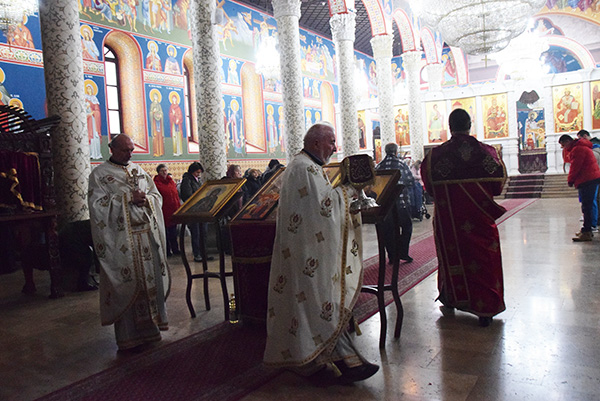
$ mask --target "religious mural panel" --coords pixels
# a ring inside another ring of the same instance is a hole
[[[41,36],[38,15],[24,17],[20,23],[9,26],[8,30],[2,38],[4,43],[0,43],[0,104],[11,105],[24,109],[34,118],[39,119],[47,117],[46,102],[46,92],[45,92]]]
[[[545,141],[545,117],[544,108],[532,108],[534,109],[520,110],[517,111],[518,123],[520,138],[520,149],[530,151],[544,149],[546,144]]]
[[[552,88],[554,109],[554,114],[555,132],[576,132],[582,129],[583,125],[583,105],[582,84],[573,84],[554,87]]]
[[[483,96],[482,97],[482,102],[484,122],[484,139],[504,138],[508,136],[507,106],[507,94],[505,93]]]
[[[280,103],[266,102],[265,115],[266,131],[269,158],[285,158],[285,150],[283,141],[282,120],[283,107]]]
[[[162,157],[165,153],[165,117],[164,108],[168,102],[163,102],[163,95],[158,85],[147,85],[146,87],[149,92],[147,96],[147,101],[150,106],[148,110],[149,131],[149,135],[151,139],[151,143],[152,155],[155,157]]]
[[[84,103],[86,115],[86,124],[90,148],[90,158],[93,160],[99,160],[103,159],[102,148],[102,132],[106,132],[106,122],[102,115],[102,110],[105,110],[105,103],[104,90],[100,91],[99,88],[104,89],[104,80],[98,77],[88,76],[84,81]]]
[[[366,120],[366,115],[365,110],[360,110],[362,111],[358,111],[358,126],[359,148],[362,149],[366,149],[366,135],[367,137],[366,128],[365,122]]]
[[[451,100],[451,109],[454,110],[458,108],[461,108],[468,112],[471,118],[471,126],[470,135],[477,137],[477,118],[476,101],[475,97],[469,97],[467,98],[463,98]]]
[[[439,143],[444,142],[448,139],[446,122],[447,120],[446,105],[445,101],[432,101],[432,102],[425,102],[428,136],[429,143]]]
[[[442,83],[443,86],[449,86],[457,84],[457,68],[454,54],[453,53],[450,48],[447,47],[443,49],[441,59],[444,66],[443,76]]]
[[[395,106],[396,112],[394,119],[395,137],[396,143],[400,146],[410,145],[410,132],[408,110],[409,110],[408,105]]]
[[[241,108],[242,98],[238,96],[223,94],[224,101],[225,127],[225,131],[227,139],[227,153],[229,158],[242,158],[246,153],[245,146],[246,140],[244,136],[244,125],[246,121],[242,117],[242,112]]]
[[[591,101],[592,119],[592,129],[600,129],[600,81],[591,81],[590,84]]]

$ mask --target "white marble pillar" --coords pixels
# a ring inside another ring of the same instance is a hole
[[[215,11],[216,5],[215,1],[191,1],[191,28],[192,38],[195,88],[197,99],[196,103],[199,151],[199,158],[205,170],[205,174],[208,179],[218,179],[224,176],[227,168],[226,145],[226,137],[223,122],[223,113],[221,83],[221,72],[219,68],[220,55],[216,33],[212,21],[212,16]]]
[[[40,1],[39,12],[44,60],[44,67],[48,112],[49,116],[59,115],[62,120],[52,135],[52,146],[54,170],[55,175],[54,180],[57,205],[61,212],[59,224],[88,219],[89,215],[87,200],[88,183],[90,172],[89,142],[86,125],[86,116],[84,104],[84,79],[82,49],[80,37],[79,13],[77,3],[70,0]]]
[[[382,148],[388,143],[396,142],[394,124],[393,97],[393,89],[391,64],[393,36],[388,34],[375,36],[371,40],[371,44],[376,64],[377,83],[379,111],[381,126],[381,140]]]
[[[411,156],[412,160],[423,160],[424,156],[424,150],[423,146],[424,140],[424,133],[422,125],[422,113],[420,87],[421,51],[413,51],[403,53],[402,58],[406,76],[408,95],[409,117],[411,152]]]
[[[507,111],[508,127],[508,138],[503,141],[503,155],[508,175],[511,176],[519,175],[519,135],[517,111],[516,101],[518,100],[517,93],[513,90],[509,90],[507,93],[507,101],[508,107]]]
[[[546,174],[561,174],[565,173],[564,166],[564,161],[562,155],[562,149],[558,141],[561,134],[557,134],[555,131],[554,118],[554,107],[552,93],[552,81],[549,77],[544,81],[544,86],[541,92],[539,92],[540,102],[544,108],[545,132],[547,159],[548,171],[547,169]]]
[[[426,66],[427,75],[429,86],[429,92],[438,92],[442,91],[443,73],[444,69],[444,65],[440,63],[433,63]]]
[[[336,51],[339,75],[339,100],[341,116],[341,124],[343,143],[343,152],[344,156],[350,155],[358,153],[360,148],[359,143],[357,112],[357,103],[354,78],[354,45],[356,21],[356,16],[354,12],[333,15],[330,19],[330,23],[333,39],[336,47]]]
[[[272,0],[274,15],[277,22],[277,30],[279,41],[279,47],[283,95],[284,133],[288,163],[303,147],[303,140],[306,129],[304,115],[304,100],[302,86],[302,78],[300,52],[299,23],[301,4],[300,0]]]

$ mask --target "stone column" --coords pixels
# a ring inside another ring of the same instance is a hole
[[[336,47],[336,51],[339,75],[339,100],[341,115],[341,120],[344,156],[350,155],[358,153],[360,148],[359,143],[357,112],[357,102],[355,90],[354,73],[354,58],[355,22],[356,16],[354,12],[350,12],[345,14],[337,14],[331,17],[330,21],[330,25],[334,42]]]
[[[277,28],[279,44],[282,86],[283,95],[284,133],[288,163],[303,147],[303,139],[306,130],[304,116],[304,100],[302,86],[302,78],[300,53],[299,20],[301,13],[301,0],[272,0],[274,15],[277,22]]]
[[[221,72],[219,68],[220,55],[216,33],[212,21],[212,16],[216,8],[216,3],[212,1],[191,1],[191,29],[192,37],[194,72],[194,80],[197,99],[196,103],[199,150],[199,158],[205,170],[206,178],[211,179],[219,179],[225,175],[227,166],[226,149],[226,137],[223,122],[223,113],[221,83]]]
[[[442,91],[442,85],[443,77],[444,65],[440,63],[433,63],[426,66],[429,88],[429,92],[438,92]]]
[[[554,113],[554,106],[552,94],[552,80],[549,75],[544,79],[543,88],[539,93],[544,110],[544,117],[546,122],[545,127],[546,148],[547,156],[547,163],[548,167],[547,174],[563,174],[567,172],[564,166],[564,161],[562,155],[562,149],[558,141],[560,134],[555,132]]]
[[[44,69],[48,111],[49,116],[59,115],[62,120],[52,135],[52,148],[55,177],[54,181],[57,204],[61,211],[59,224],[89,219],[87,197],[90,168],[89,142],[87,133],[84,100],[84,79],[82,49],[79,28],[79,13],[77,3],[70,0],[56,0],[52,1],[40,1],[39,12],[44,60]]]
[[[371,44],[376,64],[377,83],[379,111],[381,126],[381,140],[382,148],[388,143],[396,142],[394,124],[393,97],[393,90],[391,64],[393,36],[388,34],[375,36],[371,40]]]
[[[406,76],[408,95],[410,135],[411,147],[411,156],[412,160],[423,160],[424,156],[424,147],[423,149],[424,136],[422,124],[422,113],[420,87],[420,83],[421,51],[404,52],[402,56]]]

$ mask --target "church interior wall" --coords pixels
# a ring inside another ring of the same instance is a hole
[[[90,6],[79,5],[85,82],[89,137],[100,131],[101,147],[91,158],[92,166],[109,157],[107,144],[110,124],[115,124],[108,107],[111,91],[107,86],[103,46],[109,47],[119,56],[122,106],[124,131],[132,135],[136,143],[134,158],[153,174],[158,163],[168,163],[175,178],[179,178],[190,163],[198,158],[198,142],[194,127],[195,107],[188,108],[186,97],[188,88],[186,70],[190,70],[191,41],[188,29],[189,0],[175,0],[147,8],[148,0],[111,8],[105,2],[92,2]],[[523,148],[533,144],[525,131],[526,116],[536,115],[537,133],[533,141],[534,150],[544,148],[556,135],[582,127],[597,135],[600,131],[600,79],[598,68],[583,69],[577,55],[567,48],[554,45],[550,50],[553,59],[548,62],[553,73],[543,80],[551,86],[578,85],[581,94],[576,103],[578,123],[570,126],[560,125],[551,110],[559,108],[560,98],[554,98],[540,79],[526,89],[545,95],[531,106],[518,103],[523,87],[522,82],[504,81],[497,76],[499,69],[496,63],[463,56],[458,60],[448,46],[441,51],[444,70],[441,92],[424,91],[422,108],[425,145],[434,145],[449,135],[446,125],[447,115],[458,104],[472,109],[475,135],[481,140],[503,146],[509,171],[516,172],[514,156]],[[223,122],[227,138],[227,155],[229,162],[242,165],[243,170],[252,167],[263,169],[271,158],[286,159],[283,133],[281,81],[256,74],[259,52],[269,39],[277,37],[277,24],[274,17],[232,1],[222,3],[216,27],[221,55],[223,106]],[[20,34],[0,39],[0,102],[23,108],[35,118],[46,118],[46,95],[44,83],[42,47],[38,16],[27,17],[17,28]],[[334,42],[309,31],[301,30],[301,63],[305,104],[305,122],[307,126],[327,116],[333,120],[339,95]],[[360,98],[359,114],[365,131],[366,143],[360,150],[377,156],[376,129],[379,125],[375,59],[355,51],[355,61],[362,78],[357,80],[357,91]],[[410,139],[408,135],[407,100],[402,57],[392,57],[392,69],[396,103],[394,107],[397,140],[406,154],[410,153]],[[543,11],[544,28],[565,35],[559,26],[552,26],[553,16]],[[591,49],[588,53],[597,61],[600,49]],[[467,84],[461,84],[460,72],[469,80]],[[551,145],[546,151],[559,152]],[[466,71],[459,71],[461,65],[466,65]],[[500,117],[491,117],[495,109]],[[422,86],[427,89],[427,82],[423,78]]]

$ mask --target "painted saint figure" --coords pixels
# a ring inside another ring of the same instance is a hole
[[[172,74],[181,75],[181,71],[178,62],[176,58],[177,52],[176,48],[172,45],[167,46],[167,52],[168,56],[165,62],[165,68],[164,72]]]
[[[279,140],[279,136],[277,130],[277,125],[274,116],[274,110],[273,106],[269,104],[267,107],[267,136],[268,142],[269,152],[274,152],[278,144]]]
[[[82,45],[82,53],[84,59],[94,60],[98,60],[100,54],[98,49],[93,39],[93,32],[90,26],[86,25],[81,25],[80,32],[82,37],[81,41]]]
[[[34,49],[35,47],[31,33],[29,29],[25,25],[27,22],[28,18],[24,15],[22,22],[18,24],[13,24],[9,25],[7,34],[6,35],[8,44],[13,46],[17,46]]]
[[[430,142],[442,142],[442,138],[441,136],[443,128],[443,117],[438,109],[438,105],[434,103],[431,117],[429,123],[430,138]]]
[[[564,94],[557,105],[556,118],[558,119],[560,127],[564,127],[566,132],[570,126],[575,126],[577,123],[577,118],[579,114],[579,105],[569,89],[565,89]]]
[[[164,156],[164,116],[161,104],[161,100],[162,96],[158,89],[152,89],[150,92],[151,103],[150,108],[151,134],[152,140],[153,156]]]
[[[173,142],[173,155],[178,156],[183,154],[183,133],[182,129],[183,125],[183,114],[180,106],[179,105],[180,98],[177,92],[172,91],[169,96],[171,104],[169,112],[169,118],[171,129],[171,135]]]
[[[149,52],[146,58],[145,64],[145,68],[149,70],[162,71],[162,65],[160,57],[157,52],[158,52],[158,44],[154,41],[150,41],[147,45]]]
[[[96,95],[98,91],[96,83],[91,80],[85,80],[85,95],[84,100],[86,112],[86,117],[89,143],[90,145],[90,155],[91,159],[102,159],[101,146],[101,114],[99,102]]]
[[[501,137],[505,136],[504,130],[506,118],[506,114],[503,108],[497,104],[497,98],[492,98],[490,107],[488,110],[486,118],[486,122],[488,130],[488,137],[490,138]]]

